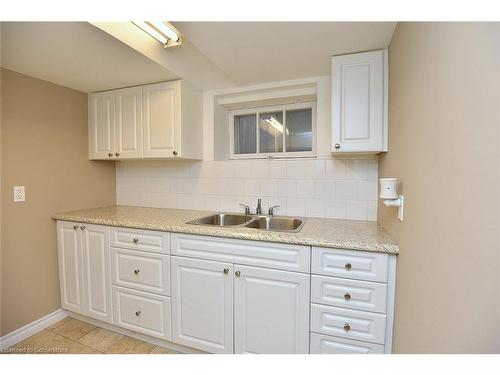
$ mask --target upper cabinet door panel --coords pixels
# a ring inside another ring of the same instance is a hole
[[[180,156],[180,135],[181,119],[181,88],[180,81],[170,82],[143,86],[144,129],[143,156],[151,158],[160,158]]]
[[[142,99],[142,87],[133,87],[115,91],[116,119],[116,151],[120,159],[127,158],[141,158],[143,145],[142,134],[143,129],[142,125],[143,117],[142,112],[143,108]]]
[[[332,57],[332,152],[379,152],[387,150],[387,123],[385,106],[387,106],[386,95],[387,89],[386,54],[384,50]]]
[[[115,131],[114,127],[115,117],[115,111],[114,92],[104,92],[89,95],[89,159],[109,159],[115,154]]]

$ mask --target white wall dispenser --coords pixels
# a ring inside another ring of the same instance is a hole
[[[403,222],[403,213],[404,199],[403,195],[398,195],[398,188],[399,182],[397,178],[379,178],[380,187],[380,191],[379,198],[383,200],[383,204],[388,207],[398,207],[398,219]]]

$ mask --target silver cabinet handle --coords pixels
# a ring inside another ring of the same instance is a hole
[[[74,225],[73,228],[74,229],[76,230],[80,227],[78,225]]]
[[[349,270],[352,268],[352,264],[350,263],[346,263],[345,266],[346,269]]]
[[[350,300],[351,298],[351,296],[349,292],[347,292],[344,294],[344,298],[347,300]]]
[[[81,226],[80,227],[81,230],[85,230],[86,228],[87,227],[83,225]]]
[[[141,311],[139,310],[135,312],[135,314],[137,317],[141,315]]]
[[[347,323],[344,324],[344,329],[345,331],[349,331],[351,328],[349,324]]]
[[[224,274],[228,274],[229,272],[229,268],[226,268],[223,270]]]
[[[134,272],[135,275],[138,275],[140,273],[140,269],[135,269]]]
[[[241,273],[240,271],[236,271],[235,274],[237,277],[240,277]]]
[[[139,242],[139,238],[134,238],[133,241],[133,243],[137,244]]]
[[[341,145],[338,143],[336,143],[334,147],[336,148],[334,149],[340,149]]]

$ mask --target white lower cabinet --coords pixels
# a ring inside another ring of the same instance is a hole
[[[138,332],[168,340],[171,340],[171,326],[170,317],[171,303],[170,298],[167,297],[114,286],[113,288],[114,316],[115,324],[122,327]]]
[[[173,342],[213,353],[233,353],[233,265],[229,263],[218,262],[172,256],[171,260],[172,274],[172,293],[173,309],[172,313],[173,331]]]
[[[112,322],[112,307],[110,273],[109,228],[104,226],[92,225],[69,222],[58,222],[57,226],[58,234],[58,253],[60,280],[61,300],[62,308],[110,323]]]
[[[311,333],[310,344],[310,353],[313,354],[380,354],[384,353],[384,345],[362,342],[324,335],[315,333]]]
[[[390,353],[392,349],[392,335],[396,258],[386,254],[251,241],[84,224],[59,220],[57,224],[61,304],[64,309],[146,335],[212,353],[250,353],[291,354],[295,353],[338,354]]]
[[[310,286],[309,275],[299,273],[235,265],[234,298],[234,325],[235,353],[259,353],[276,354],[309,353],[309,292]]]

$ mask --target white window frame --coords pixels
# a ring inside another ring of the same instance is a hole
[[[233,110],[229,111],[229,160],[240,159],[267,159],[274,158],[278,159],[285,158],[310,158],[316,156],[316,102],[303,102],[299,103],[261,107],[248,108],[237,110]],[[283,152],[264,153],[260,153],[259,116],[262,113],[277,112],[283,112],[283,125],[286,130],[286,112],[301,109],[311,109],[312,146],[312,150],[308,151],[286,152],[286,136],[283,134]],[[240,116],[243,115],[256,115],[256,153],[238,154],[234,154],[234,122],[235,116]]]

